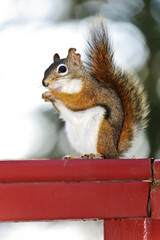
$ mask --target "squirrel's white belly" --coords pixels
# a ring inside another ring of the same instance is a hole
[[[59,109],[61,118],[65,119],[66,127],[66,132],[69,140],[71,144],[76,151],[81,154],[97,154],[97,144],[99,128],[102,120],[104,116],[105,111],[103,107],[97,106],[98,107],[93,107],[89,109],[81,111],[72,111],[65,106],[61,101],[56,101],[55,104],[58,109]]]

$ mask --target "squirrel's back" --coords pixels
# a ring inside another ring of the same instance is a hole
[[[108,85],[109,84],[117,93],[122,102],[124,114],[124,120],[120,136],[118,143],[118,152],[120,156],[129,148],[137,133],[139,129],[144,129],[146,125],[146,118],[148,114],[148,108],[147,97],[142,84],[137,77],[131,76],[121,71],[116,69],[113,60],[113,53],[111,50],[109,41],[107,33],[102,19],[98,23],[93,25],[90,30],[90,37],[88,41],[87,54],[88,60],[87,62],[88,70],[91,76],[101,82]]]

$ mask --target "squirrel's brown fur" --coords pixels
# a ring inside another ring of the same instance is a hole
[[[124,120],[118,144],[118,152],[120,156],[130,147],[131,143],[139,129],[145,129],[147,121],[146,118],[148,114],[149,110],[148,109],[147,96],[142,85],[137,77],[124,73],[121,71],[116,69],[113,60],[113,53],[110,47],[110,45],[106,30],[104,24],[101,19],[97,25],[95,24],[90,30],[90,38],[88,42],[87,53],[88,60],[87,63],[91,76],[95,78],[99,81],[105,84],[109,85],[116,91],[122,102],[124,113]]]
[[[102,19],[101,22],[93,26],[90,30],[90,37],[87,48],[87,63],[86,61],[87,68],[83,66],[80,54],[75,53],[76,50],[73,48],[69,49],[67,58],[61,60],[58,54],[54,54],[54,63],[46,70],[42,85],[49,88],[49,91],[43,94],[44,101],[51,101],[54,107],[59,111],[56,101],[60,101],[68,109],[72,111],[72,113],[79,111],[85,111],[100,106],[101,109],[105,109],[105,113],[98,127],[98,134],[95,140],[97,143],[97,153],[109,158],[119,158],[128,149],[138,130],[145,127],[148,110],[146,95],[143,87],[137,78],[129,75],[117,70],[113,62],[113,54],[111,50],[106,31]],[[69,92],[62,91],[54,86],[54,84],[61,80],[66,81],[66,84],[69,84],[77,78],[82,83],[82,87],[80,91],[71,93]],[[59,74],[58,70],[57,70],[60,65],[64,65],[67,69],[66,74]],[[84,129],[82,124],[80,131]]]

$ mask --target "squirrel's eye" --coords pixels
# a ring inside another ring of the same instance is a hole
[[[65,73],[67,70],[67,68],[63,65],[61,65],[58,70],[58,73]]]

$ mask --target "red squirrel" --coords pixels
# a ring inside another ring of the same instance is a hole
[[[81,55],[77,53],[75,48],[69,48],[67,58],[60,59],[59,55],[56,53],[53,58],[54,61],[45,72],[42,83],[49,91],[45,92],[41,97],[47,102],[51,102],[56,110],[59,112],[60,116],[65,122],[66,133],[71,144],[75,150],[86,158],[100,157],[109,158],[121,158],[131,145],[139,130],[145,128],[146,124],[146,118],[148,114],[148,108],[147,97],[142,84],[137,77],[134,77],[117,69],[113,61],[113,52],[111,49],[103,18],[98,23],[91,26],[89,39],[87,43],[87,61],[85,65],[81,62]]]

